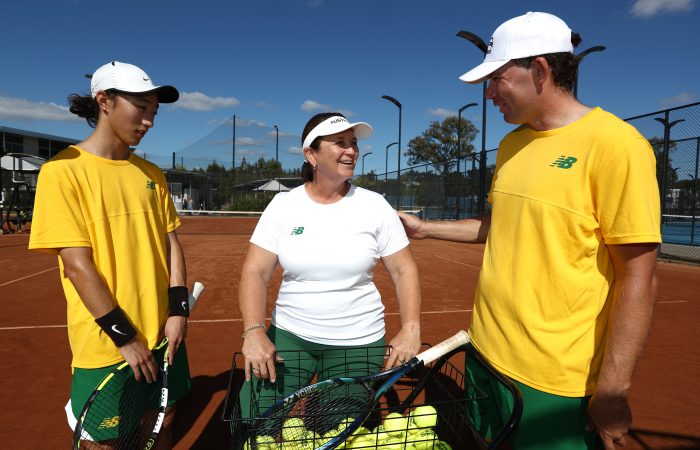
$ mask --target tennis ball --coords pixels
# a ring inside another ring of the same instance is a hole
[[[305,430],[302,434],[297,442],[297,447],[301,450],[312,450],[320,446],[322,440],[322,436],[315,432],[311,430]]]
[[[389,438],[383,441],[380,448],[383,450],[416,450],[412,443],[407,443],[400,437],[394,436],[390,436]]]
[[[410,414],[410,416],[413,420],[417,427],[422,428],[431,428],[435,426],[437,422],[437,411],[433,406],[429,405],[424,405],[415,408]]]
[[[410,439],[417,450],[432,450],[434,446],[435,442],[437,442],[437,436],[433,430],[426,428],[427,429],[422,429],[419,433],[410,435],[411,437]]]
[[[352,440],[358,438],[362,438],[371,436],[371,431],[367,428],[363,426],[359,426],[352,434],[350,438],[348,438]]]
[[[384,426],[385,425],[378,425],[372,432],[373,436],[375,436],[374,440],[378,442],[381,441],[386,440],[389,436],[386,432]]]
[[[386,432],[391,436],[403,433],[405,433],[408,428],[408,418],[396,412],[393,412],[386,415],[383,424]]]
[[[372,439],[364,437],[358,437],[353,440],[348,448],[352,449],[367,448],[374,448],[375,444],[375,443]]]
[[[304,426],[303,420],[299,418],[290,418],[285,420],[283,424],[282,435],[284,441],[294,441],[299,439],[306,430]]]
[[[443,441],[436,441],[433,448],[437,450],[452,450],[452,447],[447,443]]]
[[[416,425],[414,421],[411,417],[409,417],[407,434],[412,435],[417,434],[420,432],[421,428]]]
[[[336,428],[337,429],[332,429],[327,432],[323,435],[321,439],[323,444],[338,436],[341,432]],[[340,449],[345,449],[347,446],[347,442],[342,442],[335,448]]]
[[[257,436],[256,440],[257,444],[257,450],[271,450],[276,447],[276,443],[274,438],[270,436],[262,435],[261,436]]]

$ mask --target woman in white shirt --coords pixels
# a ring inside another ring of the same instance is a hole
[[[242,272],[239,290],[239,305],[242,315],[246,382],[253,377],[266,382],[257,382],[257,392],[277,391],[277,398],[300,387],[284,385],[309,383],[316,374],[319,380],[342,375],[353,367],[352,359],[357,358],[356,370],[368,373],[401,364],[416,355],[420,347],[420,317],[421,295],[418,273],[405,232],[396,213],[380,194],[350,184],[359,155],[357,141],[371,136],[372,129],[366,122],[350,123],[341,113],[322,113],[310,118],[302,134],[304,161],[301,174],[305,184],[275,197],[265,210],[253,234]],[[374,266],[380,258],[395,284],[400,307],[401,329],[390,341],[385,355],[384,305],[373,281]],[[267,287],[277,263],[283,268],[283,277],[269,329],[265,326]],[[243,410],[248,402],[245,385],[241,397]],[[298,355],[291,362],[287,355]],[[267,406],[259,404],[261,413]]]

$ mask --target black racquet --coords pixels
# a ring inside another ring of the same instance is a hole
[[[156,347],[153,352],[159,367],[158,379],[151,383],[135,380],[133,371],[127,362],[121,363],[104,378],[91,394],[78,419],[74,432],[74,449],[95,448],[123,449],[136,450],[153,448],[163,423],[168,400],[168,341],[165,337]],[[195,282],[189,297],[191,311],[204,288],[201,283]]]
[[[289,418],[299,418],[312,419],[323,432],[333,429],[337,432],[330,437],[321,439],[313,438],[313,448],[320,450],[332,449],[342,443],[357,430],[370,415],[373,409],[384,393],[388,391],[395,382],[412,371],[429,363],[457,348],[468,343],[470,339],[466,331],[460,331],[455,335],[421,353],[402,365],[377,374],[355,377],[343,377],[326,380],[300,389],[275,403],[262,414],[256,425],[256,435],[278,436],[282,435],[291,436],[295,440],[306,439],[293,429],[284,431],[284,425],[290,423]]]

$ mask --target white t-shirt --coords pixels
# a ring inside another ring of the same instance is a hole
[[[311,342],[329,345],[363,345],[376,341],[385,335],[384,309],[379,292],[373,282],[374,268],[378,259],[395,253],[408,246],[409,242],[397,214],[381,195],[353,185],[344,198],[334,204],[320,204],[310,199],[303,184],[288,192],[277,194],[261,216],[250,242],[276,254],[283,270],[283,277],[272,319],[272,324]]]

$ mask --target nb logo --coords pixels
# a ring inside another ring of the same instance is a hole
[[[100,424],[99,423],[98,429],[113,428],[118,426],[120,422],[120,416],[115,416],[111,418],[104,418]]]
[[[567,157],[563,155],[562,155],[549,166],[554,167],[555,167],[563,169],[570,169],[573,165],[573,164],[577,162],[577,158],[573,157]]]
[[[155,190],[156,183],[154,181],[150,180],[146,182],[146,188],[151,190]]]
[[[289,234],[292,235],[300,235],[303,233],[304,229],[304,227],[296,227],[294,228],[293,228],[291,233]]]

